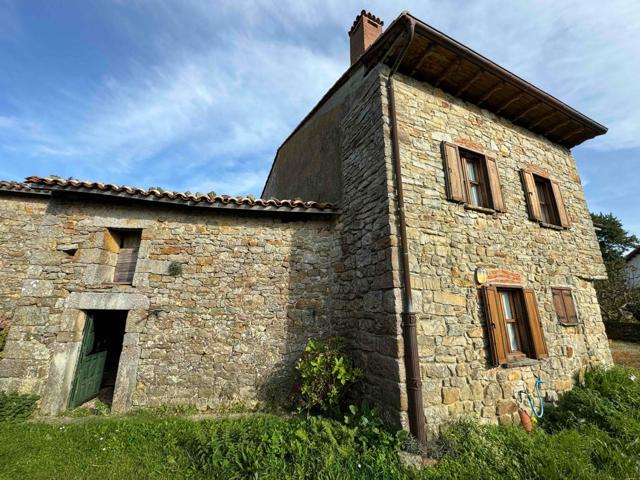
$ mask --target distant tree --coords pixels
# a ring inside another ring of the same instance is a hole
[[[636,247],[640,242],[636,236],[625,230],[620,220],[611,213],[605,214],[601,213],[595,214],[591,214],[594,225],[597,227],[596,233],[605,264],[613,262],[624,261],[624,256],[627,251]]]
[[[629,273],[625,257],[625,253],[640,243],[637,237],[625,230],[620,220],[611,213],[606,214],[600,213],[596,214],[592,213],[592,220],[597,229],[596,233],[609,279],[594,282],[603,317],[604,322],[616,322],[637,320],[640,309],[640,288],[630,288],[627,281]]]

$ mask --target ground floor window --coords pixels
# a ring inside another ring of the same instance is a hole
[[[547,356],[546,346],[535,297],[533,290],[519,287],[509,287],[487,286],[482,288],[493,365],[499,365],[528,358],[540,359]]]

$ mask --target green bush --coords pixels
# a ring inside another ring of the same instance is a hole
[[[15,421],[29,419],[35,410],[38,399],[36,395],[21,394],[15,393],[8,393],[0,392],[0,422]]]
[[[342,406],[342,402],[350,387],[361,378],[362,374],[361,370],[355,368],[345,353],[344,341],[335,337],[323,342],[313,340],[309,341],[301,358],[296,362],[295,369],[299,378],[294,388],[293,400],[295,408],[300,412],[316,413],[335,416]]]

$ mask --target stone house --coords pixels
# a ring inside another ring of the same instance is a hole
[[[309,337],[343,335],[366,374],[359,395],[379,405],[388,421],[424,439],[450,420],[468,415],[503,424],[517,420],[517,395],[540,375],[548,401],[569,389],[587,367],[612,363],[593,283],[606,275],[571,147],[607,131],[604,127],[404,11],[383,33],[383,21],[363,10],[350,29],[351,66],[278,149],[262,198],[303,198],[317,201],[271,200],[149,190],[55,178],[28,177],[24,184],[0,183],[2,220],[3,314],[13,319],[0,369],[0,388],[39,393],[43,413],[55,414],[84,400],[109,383],[114,386],[113,410],[175,403],[215,409],[237,402],[254,406],[286,392],[292,365]]]

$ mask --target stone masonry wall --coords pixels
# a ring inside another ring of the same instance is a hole
[[[65,392],[57,384],[63,380],[81,336],[79,310],[130,308],[116,392],[125,382],[127,391],[121,409],[133,406],[154,406],[164,404],[195,404],[201,408],[220,408],[237,401],[250,406],[277,396],[281,400],[286,376],[292,373],[292,365],[309,337],[331,334],[331,289],[335,279],[331,259],[336,253],[332,218],[320,217],[285,218],[263,213],[218,213],[200,209],[178,209],[167,207],[104,204],[55,198],[52,202],[41,227],[42,246],[34,254],[13,327],[30,334],[12,335],[0,368],[0,388],[41,393],[47,411],[54,412],[65,406]],[[142,236],[139,258],[132,286],[109,284],[103,272],[111,254],[105,239],[107,228],[141,228]],[[172,261],[182,265],[182,273],[173,277],[167,271]],[[57,249],[60,245],[78,247],[74,255]]]
[[[361,398],[379,406],[387,423],[398,427],[407,425],[407,402],[401,326],[401,299],[396,228],[392,214],[394,207],[393,198],[388,192],[393,190],[393,179],[390,158],[389,125],[385,115],[387,107],[383,100],[384,81],[378,68],[370,72],[359,87],[341,124],[341,137],[343,195],[342,214],[338,223],[338,228],[342,258],[337,268],[339,285],[335,301],[336,323],[353,339],[354,355],[365,372],[364,390]]]
[[[3,318],[9,320],[13,317],[15,307],[20,297],[20,293],[28,270],[32,245],[37,239],[36,233],[39,227],[40,221],[47,207],[48,197],[40,195],[33,195],[17,193],[0,192],[0,324]]]
[[[469,415],[506,423],[516,419],[515,394],[527,384],[531,389],[535,373],[543,377],[546,400],[554,400],[558,394],[571,388],[576,376],[588,366],[598,364],[611,365],[611,358],[592,281],[603,276],[605,272],[576,165],[569,151],[486,111],[448,95],[428,85],[399,75],[396,83],[401,157],[405,190],[412,279],[418,322],[419,343],[427,426],[432,433],[446,421]],[[524,276],[525,286],[535,289],[549,357],[530,366],[517,368],[491,368],[484,319],[473,272],[479,266],[506,270]],[[489,153],[496,157],[507,212],[492,215],[467,209],[446,199],[441,141],[449,141]],[[547,169],[559,184],[573,225],[563,232],[545,228],[529,220],[519,170],[531,164]],[[576,327],[561,326],[556,319],[550,290],[552,286],[572,287],[581,324]]]

